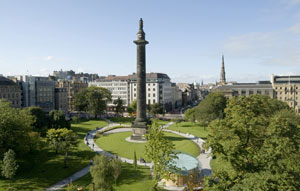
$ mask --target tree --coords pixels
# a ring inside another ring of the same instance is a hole
[[[156,187],[159,180],[164,178],[167,179],[171,179],[169,171],[177,170],[172,164],[173,159],[177,157],[174,151],[174,145],[172,142],[165,138],[162,129],[158,126],[157,121],[154,121],[152,126],[149,130],[149,131],[146,135],[147,141],[145,147],[146,156],[152,161],[153,165],[153,169],[155,185]]]
[[[41,136],[45,136],[46,134],[47,129],[48,125],[48,119],[45,112],[43,111],[41,107],[33,106],[29,107],[24,109],[32,116],[33,120],[32,126],[34,131],[41,133]]]
[[[122,113],[123,111],[124,104],[122,99],[121,99],[119,96],[117,100],[114,100],[113,104],[115,105],[115,109],[116,113]]]
[[[10,103],[6,101],[0,100],[0,156],[4,156],[2,155],[9,149],[14,150],[18,154],[22,154],[26,153],[30,151],[31,140],[29,134],[33,131],[31,126],[33,121],[32,117],[29,113],[24,110],[17,109],[10,107]]]
[[[204,125],[207,125],[212,121],[216,119],[222,119],[224,116],[224,109],[226,108],[226,104],[227,100],[223,94],[216,92],[212,93],[210,93],[195,109],[195,118],[196,120]]]
[[[99,115],[103,113],[106,109],[107,105],[107,103],[111,101],[111,93],[108,89],[100,87],[99,87],[92,86],[85,89],[83,89],[78,93],[75,96],[74,102],[73,105],[80,111],[86,111],[94,115],[96,119],[98,114]]]
[[[195,108],[189,108],[191,109],[187,109],[184,114],[184,120],[186,121],[193,122],[194,124],[195,120],[195,110],[196,112]]]
[[[127,109],[128,113],[133,114],[135,111],[136,113],[137,105],[136,100],[133,100]]]
[[[49,129],[47,133],[47,140],[51,148],[52,147],[55,151],[57,154],[59,150],[65,153],[64,162],[64,167],[67,167],[68,153],[69,149],[77,144],[76,138],[76,134],[71,130],[69,130],[65,128],[61,129]]]
[[[122,170],[122,165],[121,160],[117,159],[113,159],[111,160],[111,164],[113,171],[113,176],[114,178],[116,186],[117,184],[117,180],[121,174]]]
[[[66,120],[66,118],[62,110],[53,110],[49,112],[49,129],[53,128],[56,129],[65,128],[70,129],[70,122]]]
[[[150,108],[150,113],[151,113],[155,116],[158,114],[164,114],[164,110],[162,105],[158,103],[155,103],[151,105]]]
[[[109,160],[104,154],[102,154],[95,156],[93,159],[93,166],[91,166],[90,171],[92,178],[92,184],[94,184],[94,188],[98,191],[113,191],[113,187],[112,187],[114,180],[113,174],[113,170]]]
[[[13,150],[9,149],[4,155],[2,169],[2,174],[4,177],[9,179],[12,180],[12,179],[16,173],[18,166],[15,159],[15,152]]]
[[[133,161],[134,166],[134,170],[138,169],[137,168],[137,160],[136,151],[134,149],[134,163]]]
[[[292,190],[297,190],[300,186],[299,180],[300,178],[300,169],[298,162],[300,159],[300,127],[300,117],[284,103],[280,101],[272,99],[266,96],[254,95],[247,97],[242,96],[230,99],[225,110],[225,118],[221,120],[217,120],[210,124],[211,131],[208,137],[206,146],[212,148],[213,154],[224,161],[223,164],[228,164],[226,171],[224,168],[215,170],[212,176],[207,179],[211,182],[206,181],[206,187],[210,190]]]

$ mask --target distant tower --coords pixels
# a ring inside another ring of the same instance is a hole
[[[226,84],[225,72],[224,59],[224,55],[222,55],[222,64],[220,76],[220,84]]]

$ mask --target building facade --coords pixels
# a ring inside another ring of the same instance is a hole
[[[56,88],[65,88],[67,92],[67,100],[68,104],[67,106],[69,111],[74,111],[75,109],[73,105],[73,101],[75,97],[75,96],[80,90],[88,87],[88,84],[84,82],[80,81],[68,80],[58,80],[56,83]]]
[[[223,93],[225,97],[230,98],[236,96],[247,96],[259,94],[260,95],[266,95],[270,97],[271,98],[275,98],[275,94],[273,88],[272,89],[272,84],[268,81],[260,81],[257,83],[237,83],[229,84],[221,86],[218,86],[213,89],[212,92],[219,92]]]
[[[9,79],[2,76],[0,76],[0,99],[5,99],[11,102],[11,106],[16,108],[20,108],[21,106],[21,87],[15,82]]]
[[[298,113],[300,113],[300,76],[280,76],[272,75],[271,78],[272,87],[274,90],[276,99],[280,100],[284,102],[285,102]]]
[[[65,113],[69,112],[68,111],[68,102],[67,89],[65,88],[55,88],[55,109],[57,110],[61,110]]]
[[[94,86],[107,88],[112,94],[112,102],[107,105],[113,106],[113,101],[119,98],[123,99],[124,106],[129,106],[131,102],[137,99],[137,88],[136,73],[126,76],[119,76],[111,75],[104,78],[101,78],[93,82],[89,82],[89,86]],[[167,111],[172,110],[172,91],[170,79],[167,74],[157,73],[146,73],[146,104],[151,104],[158,103],[162,104]]]

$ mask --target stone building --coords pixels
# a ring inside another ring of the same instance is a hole
[[[271,78],[272,87],[274,90],[276,99],[280,100],[284,102],[285,102],[298,113],[300,113],[300,76],[280,76],[272,75]]]
[[[69,112],[68,111],[68,102],[67,89],[65,88],[55,88],[55,109],[57,110],[61,110],[65,113]]]
[[[224,97],[230,98],[236,96],[247,96],[259,94],[262,95],[266,95],[272,98],[275,98],[274,89],[273,91],[272,84],[268,81],[260,81],[257,83],[234,83],[221,86],[218,86],[213,89],[212,92],[220,92],[224,94],[226,96]]]
[[[73,106],[73,101],[75,97],[75,96],[80,90],[88,87],[88,84],[81,81],[65,80],[58,80],[56,83],[56,87],[59,88],[65,88],[67,92],[67,98],[68,106],[67,106],[69,111],[73,111],[75,110]]]
[[[174,110],[180,107],[181,107],[182,103],[182,93],[179,88],[176,84],[177,83],[173,83],[171,84],[172,92],[172,109]]]
[[[21,106],[21,87],[15,82],[9,79],[2,76],[0,76],[0,99],[5,99],[11,102],[11,106],[16,108],[20,108]]]

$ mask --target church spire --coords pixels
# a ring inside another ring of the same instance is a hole
[[[222,55],[222,64],[220,76],[220,82],[221,84],[225,84],[226,83],[225,72],[224,59],[224,55]]]

